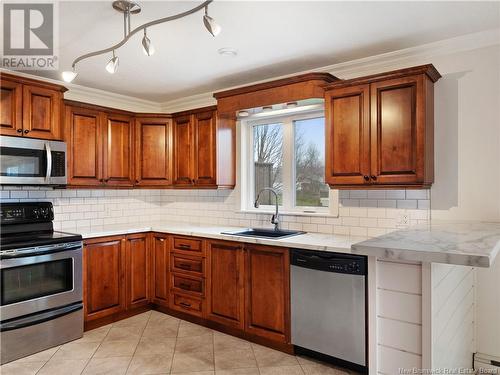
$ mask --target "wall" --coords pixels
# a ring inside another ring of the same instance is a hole
[[[40,200],[53,202],[55,209],[55,228],[59,230],[74,231],[84,227],[112,224],[135,223],[158,221],[170,221],[229,226],[270,226],[270,215],[265,214],[241,213],[239,209],[239,190],[147,190],[143,189],[127,190],[96,190],[74,189],[53,190],[48,188],[39,189],[27,187],[3,187],[1,194],[1,202],[32,201]],[[284,215],[282,226],[286,229],[304,230],[310,232],[333,233],[360,236],[372,236],[385,233],[397,227],[397,217],[402,214],[408,214],[411,224],[426,223],[429,215],[428,191],[407,191],[403,190],[383,191],[360,191],[341,192],[339,217],[311,217]]]

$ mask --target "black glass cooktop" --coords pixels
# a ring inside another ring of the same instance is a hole
[[[39,246],[61,243],[78,241],[82,241],[82,235],[56,231],[43,231],[41,232],[30,232],[22,233],[2,234],[0,237],[0,250],[8,250],[16,248],[21,248]]]

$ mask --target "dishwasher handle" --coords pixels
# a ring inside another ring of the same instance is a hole
[[[293,249],[291,255],[291,265],[293,266],[328,272],[365,276],[367,275],[367,262],[365,256],[316,251]]]

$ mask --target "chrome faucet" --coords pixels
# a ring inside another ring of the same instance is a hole
[[[280,223],[279,219],[279,215],[278,208],[279,210],[278,201],[278,195],[276,191],[274,189],[266,187],[266,188],[261,189],[257,195],[257,196],[254,203],[254,207],[257,208],[259,207],[259,202],[260,194],[264,191],[269,191],[273,193],[275,197],[275,214],[272,215],[271,222],[275,226],[274,230],[279,231],[279,227]]]

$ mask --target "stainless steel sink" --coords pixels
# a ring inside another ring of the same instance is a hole
[[[277,239],[289,237],[299,235],[307,233],[302,231],[284,230],[280,230],[260,228],[247,228],[242,230],[236,231],[223,232],[220,234],[225,234],[237,236],[249,237],[270,238]]]

